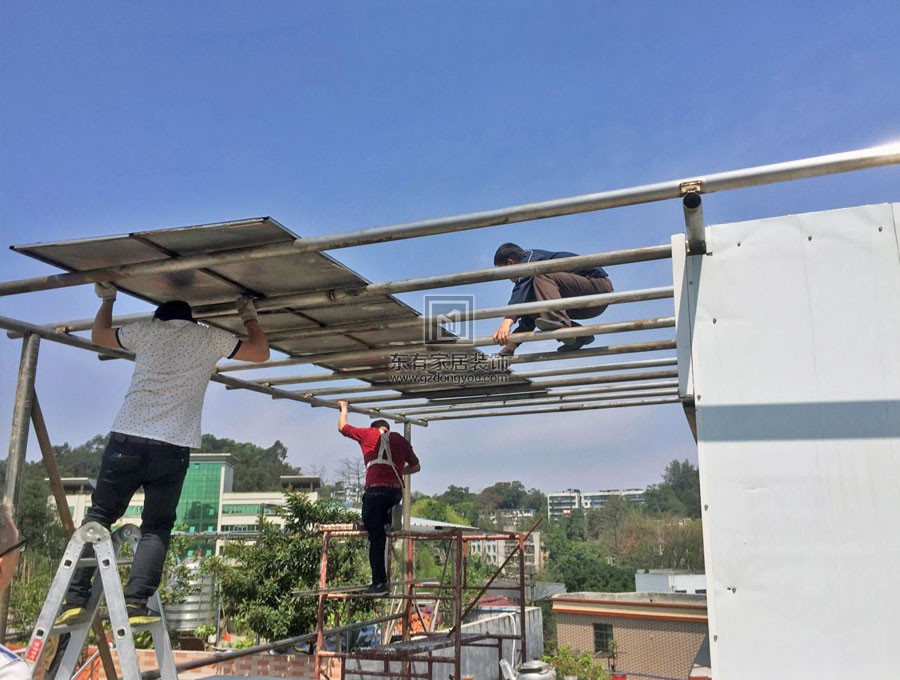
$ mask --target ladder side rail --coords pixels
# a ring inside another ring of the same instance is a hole
[[[39,614],[28,645],[25,657],[26,664],[33,670],[37,667],[43,656],[55,620],[59,613],[63,599],[69,587],[79,560],[87,543],[83,532],[79,530],[74,533],[67,546],[51,585],[46,599]]]
[[[114,642],[118,653],[122,676],[126,680],[140,680],[141,673],[137,661],[137,655],[133,637],[133,632],[130,625],[114,551],[110,542],[101,541],[94,546],[98,564],[97,569],[100,576],[107,605]]]

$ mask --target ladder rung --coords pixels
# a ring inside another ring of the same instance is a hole
[[[80,558],[76,564],[76,568],[89,567],[97,567],[97,562],[96,558]],[[131,565],[133,562],[133,558],[126,558],[124,559],[116,559],[116,566]]]

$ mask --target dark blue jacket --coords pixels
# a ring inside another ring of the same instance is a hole
[[[508,304],[511,305],[535,301],[533,281],[533,275],[516,279]],[[578,256],[574,253],[563,251],[555,252],[537,249],[524,250],[520,264]],[[589,269],[577,271],[572,273],[591,278],[608,278],[607,272],[601,266]],[[515,330],[520,332],[534,330],[534,319],[530,316],[520,316],[518,325]]]

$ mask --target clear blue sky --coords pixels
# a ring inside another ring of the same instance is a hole
[[[900,6],[895,2],[756,3],[450,2],[309,2],[3,3],[0,7],[0,269],[3,281],[52,273],[53,269],[7,250],[8,245],[79,238],[269,215],[304,236],[452,215],[849,150],[900,139],[900,51],[896,43]],[[480,488],[498,480],[517,479],[546,491],[640,486],[657,481],[668,460],[697,457],[678,406],[432,424],[412,434],[424,463],[417,487],[433,493],[452,483]],[[493,250],[502,242],[585,253],[664,243],[683,228],[679,202],[665,203],[330,253],[370,280],[382,281],[490,266]],[[357,451],[334,431],[336,413],[211,387],[207,396],[203,431],[267,446],[277,437],[286,444],[293,464],[335,469],[337,460]],[[54,442],[75,444],[108,430],[126,388],[131,366],[44,342],[36,384]],[[703,203],[709,224],[899,200],[900,169],[892,168],[711,195]],[[0,314],[35,322],[91,317],[97,306],[91,288],[85,287],[0,298]],[[8,441],[20,343],[0,338],[0,441]],[[618,290],[671,284],[669,265],[611,268]],[[478,307],[504,304],[510,284],[498,282],[461,289],[476,294]],[[663,304],[607,311],[604,321],[670,313]],[[146,311],[144,304],[122,299],[116,312]],[[402,298],[421,310],[421,293]]]

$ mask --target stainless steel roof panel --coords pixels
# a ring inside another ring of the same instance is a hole
[[[119,283],[118,287],[154,304],[182,298],[194,306],[228,302],[248,290],[265,297],[339,288],[361,287],[370,282],[324,253],[298,253],[184,271],[130,278]],[[264,329],[275,338],[271,344],[274,349],[296,357],[310,356],[318,366],[334,369],[363,366],[391,367],[390,355],[411,353],[402,344],[422,341],[422,329],[418,326],[396,329],[373,329],[303,338],[278,337],[291,331],[337,326],[416,318],[420,314],[399,299],[386,295],[366,298],[357,302],[304,309],[292,308],[260,314],[260,319]],[[129,234],[53,243],[42,243],[12,247],[16,251],[69,271],[100,269],[125,264],[156,261],[203,253],[212,254],[250,247],[290,243],[298,237],[271,218],[254,218],[238,221],[169,229],[133,232]],[[440,355],[467,356],[473,363],[486,357],[476,347],[454,346],[435,350]],[[206,322],[242,335],[244,327],[237,314],[212,317]],[[327,358],[330,353],[367,350],[371,348],[383,350],[385,356],[378,359],[345,357],[335,361]],[[508,388],[511,392],[529,382],[510,374]],[[456,393],[459,389],[449,388],[441,391]]]

